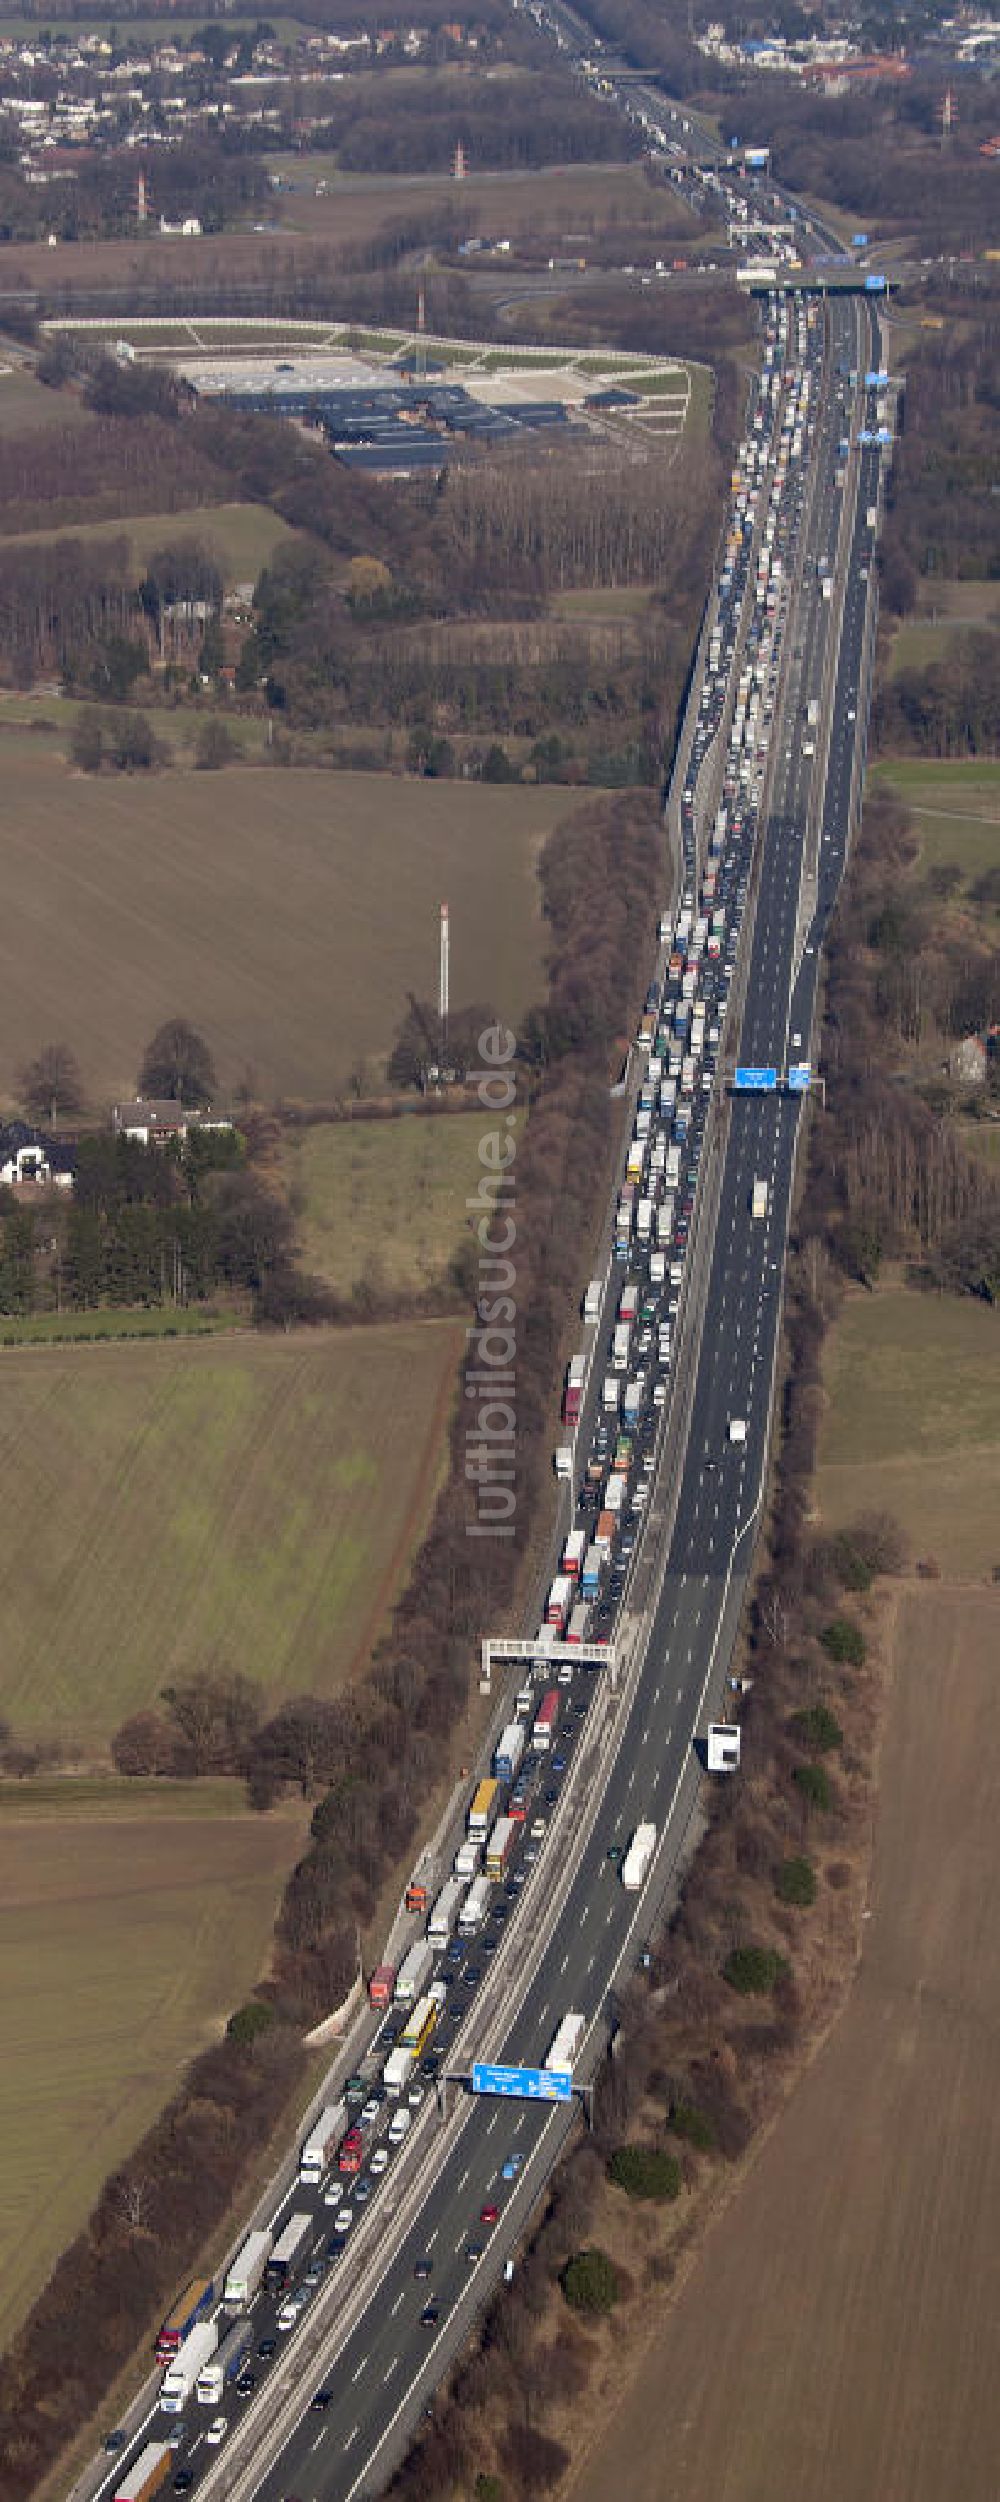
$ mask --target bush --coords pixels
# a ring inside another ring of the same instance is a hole
[[[836,1617],[821,1632],[820,1640],[829,1657],[837,1663],[859,1668],[864,1665],[866,1654],[865,1639],[860,1627],[850,1619],[843,1617]]]
[[[752,1945],[732,1949],[723,1967],[723,1978],[740,1995],[765,1995],[770,1993],[788,1967],[785,1959],[777,1950]]]
[[[591,2315],[609,2314],[618,2300],[619,2288],[617,2273],[606,2253],[595,2247],[578,2252],[565,2264],[560,2281],[565,2300],[572,2309]]]
[[[630,2197],[649,2200],[677,2200],[681,2186],[681,2171],[677,2159],[667,2151],[632,2144],[619,2147],[608,2162],[608,2177]]]
[[[811,1750],[817,1753],[826,1753],[840,1748],[843,1743],[843,1731],[835,1716],[825,1704],[818,1703],[795,1713],[792,1722],[793,1730]]]
[[[712,2150],[716,2144],[716,2132],[710,2117],[693,2103],[681,2100],[672,2105],[668,2117],[668,2127],[674,2134],[704,2153]]]
[[[807,1805],[825,1812],[832,1806],[832,1791],[828,1775],[820,1765],[808,1764],[796,1768],[793,1779]]]
[[[863,1595],[870,1589],[874,1575],[870,1564],[855,1542],[850,1532],[843,1532],[831,1542],[831,1563],[844,1588]]]
[[[810,1907],[815,1901],[818,1888],[816,1874],[811,1862],[805,1856],[797,1856],[784,1861],[775,1874],[775,1888],[781,1901],[788,1905],[796,1907]]]
[[[235,2011],[227,2022],[226,2033],[228,2038],[241,2047],[250,2047],[259,2037],[272,2029],[276,2021],[275,2009],[265,2001],[251,2000]]]

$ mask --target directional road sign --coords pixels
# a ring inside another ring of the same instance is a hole
[[[777,1089],[777,1070],[772,1067],[738,1067],[734,1074],[734,1086],[737,1091],[772,1092]]]
[[[789,1065],[787,1073],[787,1085],[790,1092],[804,1092],[809,1090],[811,1082],[811,1064],[807,1063]]]
[[[472,2066],[472,2092],[480,2094],[488,2094],[511,2098],[565,2102],[572,2099],[572,2071],[494,2065],[477,2062]]]

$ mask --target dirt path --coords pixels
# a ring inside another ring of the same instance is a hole
[[[907,1588],[898,1607],[871,1894],[858,1977],[844,2013],[715,2229],[621,2406],[570,2487],[579,2502],[825,2502],[995,2502],[1000,2488],[1000,2382],[995,2370],[996,2319],[1000,2313],[1000,2147],[994,2118],[1000,2041],[1000,1931],[995,1915],[995,1851],[1000,1808],[1000,1750],[993,1739],[1000,1590],[940,1585]]]

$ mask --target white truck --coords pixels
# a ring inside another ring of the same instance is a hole
[[[656,1849],[657,1831],[655,1824],[647,1822],[639,1824],[621,1863],[621,1882],[626,1891],[642,1891]]]
[[[563,2018],[556,2032],[544,2062],[545,2070],[572,2073],[575,2057],[586,2028],[586,2017],[578,2011],[570,2011]]]
[[[752,1189],[751,1212],[752,1220],[763,1220],[767,1217],[769,1193],[767,1179],[755,1178]]]
[[[414,2053],[412,2048],[397,2045],[389,2054],[382,2072],[382,2080],[387,2096],[397,2098],[404,2091],[413,2069]]]
[[[250,2355],[254,2341],[255,2331],[250,2321],[242,2320],[233,2324],[214,2355],[199,2373],[195,2392],[197,2404],[219,2407],[228,2384],[235,2379]]]
[[[180,2414],[194,2393],[200,2372],[215,2352],[219,2341],[219,2321],[215,2318],[200,2323],[193,2328],[164,2374],[160,2390],[160,2406],[165,2413]]]
[[[500,1782],[511,1783],[516,1779],[526,1744],[526,1732],[523,1720],[516,1719],[504,1727],[494,1749],[492,1767],[495,1776]],[[587,1544],[585,1533],[573,1533],[579,1536],[581,1567]]]
[[[263,2280],[264,2269],[271,2249],[273,2236],[270,2228],[261,2228],[251,2232],[237,2254],[226,2276],[223,2291],[223,2301],[227,2308],[236,2311],[244,2311],[249,2308]]]
[[[337,2105],[325,2107],[320,2113],[312,2129],[301,2147],[299,2162],[299,2181],[304,2186],[319,2186],[334,2157],[346,2125],[346,2104],[342,2099]]]
[[[453,1874],[466,1882],[474,1878],[479,1869],[481,1856],[481,1846],[466,1839],[456,1853],[453,1862]]]
[[[431,1943],[436,1946],[446,1945],[451,1937],[457,1917],[463,1890],[461,1880],[450,1876],[439,1891],[429,1917],[427,1935]]]
[[[602,1288],[600,1278],[589,1282],[585,1292],[584,1305],[584,1319],[587,1324],[594,1324],[600,1319]]]
[[[404,2007],[411,2006],[421,1994],[433,1968],[433,1951],[426,1938],[417,1940],[407,1953],[397,1973],[394,1994],[395,2002]]]
[[[486,1875],[477,1877],[470,1886],[459,1915],[458,1926],[459,1937],[473,1937],[481,1927],[492,1902],[492,1883]]]

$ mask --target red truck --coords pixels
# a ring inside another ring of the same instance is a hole
[[[382,1963],[374,1970],[369,1981],[369,1998],[372,2005],[378,2008],[387,2008],[392,2004],[395,1989],[396,1973],[395,1967],[387,1963]]]
[[[564,1423],[575,1424],[580,1419],[586,1376],[586,1357],[579,1353],[570,1360],[564,1393],[562,1414]]]

